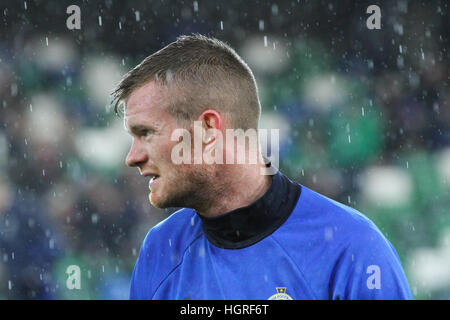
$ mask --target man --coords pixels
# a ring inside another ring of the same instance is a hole
[[[116,113],[120,101],[124,102],[124,123],[133,140],[126,162],[128,166],[137,167],[142,175],[151,178],[149,200],[157,208],[184,207],[150,230],[144,241],[132,276],[130,299],[410,299],[411,295],[406,278],[395,250],[372,222],[355,210],[325,197],[292,181],[280,172],[270,175],[263,169],[272,168],[256,147],[257,161],[183,161],[174,161],[180,149],[188,160],[201,154],[199,159],[236,159],[243,154],[250,159],[256,149],[237,142],[237,136],[226,136],[227,129],[257,130],[261,110],[255,79],[250,69],[234,50],[221,41],[199,35],[180,37],[175,41],[147,58],[125,75],[114,92]],[[182,135],[173,133],[180,129],[184,130]]]

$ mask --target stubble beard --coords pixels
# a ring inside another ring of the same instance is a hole
[[[152,194],[150,191],[149,198],[150,202],[154,207],[162,209],[178,207],[187,208],[192,208],[196,210],[202,210],[210,205],[213,199],[214,192],[212,188],[214,184],[211,180],[211,176],[209,172],[201,168],[197,168],[192,165],[181,165],[174,176],[170,177],[163,177],[167,178],[161,191],[164,192],[160,199],[152,199]]]

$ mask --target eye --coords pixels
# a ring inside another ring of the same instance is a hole
[[[141,131],[140,135],[144,137],[146,137],[150,136],[151,132],[148,130],[145,130]]]
[[[147,129],[143,129],[143,130],[139,132],[139,135],[145,138],[150,137],[154,132],[153,130]]]

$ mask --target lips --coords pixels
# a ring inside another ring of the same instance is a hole
[[[149,177],[151,178],[149,182],[149,188],[151,189],[152,184],[153,185],[159,180],[160,176],[161,175],[154,173],[150,172],[146,172],[141,174],[142,176]]]
[[[150,190],[155,186],[155,184],[159,179],[160,178],[159,175],[154,175],[149,182],[149,186]]]

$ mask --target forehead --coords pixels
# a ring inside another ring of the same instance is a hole
[[[125,107],[124,111],[125,119],[135,115],[145,113],[153,113],[163,111],[167,105],[167,90],[158,85],[154,82],[150,81],[132,92],[128,98],[125,102]]]
[[[152,82],[150,82],[132,92],[125,102],[124,117],[124,126],[127,131],[133,131],[133,128],[141,127],[154,128],[164,126],[173,123],[174,121],[173,117],[166,111],[169,103],[168,96],[168,89],[162,87]]]

